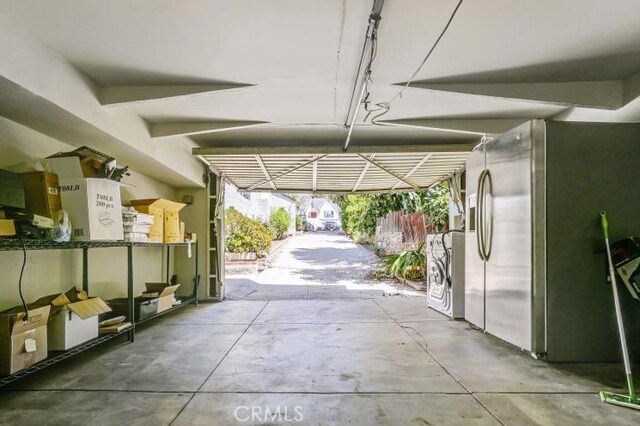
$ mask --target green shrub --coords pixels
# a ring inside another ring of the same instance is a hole
[[[256,253],[259,257],[267,254],[271,248],[272,238],[270,231],[262,222],[252,219],[242,214],[232,207],[225,210],[225,247],[227,251],[234,253]]]
[[[283,207],[281,207],[276,210],[272,210],[269,221],[269,228],[271,232],[273,239],[277,240],[281,240],[285,237],[291,223],[291,217]]]
[[[303,231],[304,229],[304,221],[302,216],[298,215],[296,217],[296,231]]]
[[[420,281],[426,278],[426,259],[423,250],[424,243],[420,243],[414,250],[404,251],[400,254],[396,254],[383,257],[381,261],[383,271],[390,277],[396,277],[399,275],[406,279],[413,281]]]

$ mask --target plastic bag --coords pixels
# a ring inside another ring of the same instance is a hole
[[[72,230],[72,225],[68,217],[68,213],[64,210],[60,210],[58,213],[58,217],[56,223],[51,231],[51,237],[53,241],[58,242],[66,242],[70,241]]]

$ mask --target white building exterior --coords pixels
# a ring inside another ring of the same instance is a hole
[[[225,186],[225,209],[233,207],[241,213],[253,219],[259,220],[266,223],[269,219],[271,212],[281,207],[285,209],[291,218],[291,222],[288,233],[290,235],[295,235],[295,219],[297,212],[295,200],[284,194],[280,193],[252,192],[240,191],[234,186],[227,183]]]
[[[311,224],[316,228],[321,227],[323,228],[327,221],[331,221],[335,222],[337,226],[341,227],[340,213],[340,209],[337,205],[327,198],[321,197],[308,197],[303,200],[300,209],[300,214],[306,218],[307,223]]]

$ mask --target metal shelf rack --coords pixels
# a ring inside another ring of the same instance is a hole
[[[8,384],[48,367],[77,354],[120,336],[126,334],[129,342],[133,342],[135,338],[135,326],[191,304],[197,305],[197,297],[199,281],[198,266],[198,246],[197,242],[189,243],[151,243],[116,241],[73,241],[58,243],[47,240],[21,239],[0,239],[0,251],[83,249],[82,264],[82,286],[85,291],[89,291],[89,250],[96,248],[108,248],[127,247],[127,279],[128,319],[134,319],[134,297],[133,256],[135,247],[161,247],[164,255],[164,250],[166,246],[166,263],[165,280],[169,282],[171,247],[186,247],[191,244],[194,250],[193,256],[195,263],[195,273],[193,290],[191,296],[180,299],[181,303],[154,316],[138,322],[133,322],[132,326],[119,332],[98,337],[68,350],[60,352],[51,352],[48,358],[42,361],[9,376],[0,376],[0,388]]]

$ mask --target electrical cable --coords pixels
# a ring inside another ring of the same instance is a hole
[[[459,0],[444,27],[437,38],[420,64],[402,88],[393,96],[385,102],[377,103],[378,108],[372,112],[383,110],[384,111],[372,118],[371,123],[378,125],[382,125],[376,121],[378,119],[389,112],[391,104],[396,99],[401,96],[424,66],[433,53],[453,21],[464,0]]]
[[[22,284],[25,266],[26,266],[27,256],[26,246],[23,238],[20,236],[21,245],[22,243],[23,259],[18,284],[19,295],[22,303],[25,314],[24,321],[28,320],[29,314],[28,308],[23,295]]]

